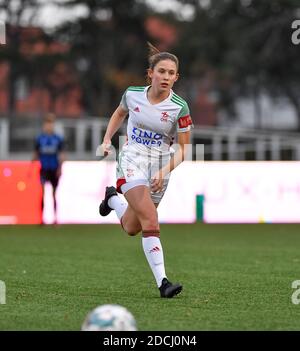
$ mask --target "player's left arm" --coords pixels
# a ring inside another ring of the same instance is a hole
[[[188,149],[188,145],[190,144],[190,134],[191,134],[190,130],[186,130],[188,131],[178,133],[178,144],[179,146],[172,157],[171,156],[170,162],[161,169],[153,178],[151,186],[151,190],[155,192],[160,192],[163,186],[163,181],[167,175],[175,169],[179,164],[183,162],[186,157]]]
[[[178,133],[178,139],[177,141],[179,146],[172,157],[171,158],[169,164],[162,168],[161,172],[163,177],[174,170],[177,166],[185,160],[187,154],[188,148],[189,143],[190,145],[190,130],[187,131]]]
[[[177,147],[174,154],[169,163],[162,168],[153,178],[151,185],[151,190],[155,192],[160,192],[163,186],[163,181],[169,173],[173,171],[179,164],[183,162],[186,156],[188,149],[187,145],[191,144],[190,143],[190,130],[193,125],[192,120],[190,114],[189,108],[186,102],[183,102],[181,105],[182,107],[178,114],[177,123],[177,134],[178,136],[177,140],[179,147]]]

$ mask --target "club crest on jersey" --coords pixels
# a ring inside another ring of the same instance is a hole
[[[140,110],[138,106],[133,110],[136,112],[140,112]]]
[[[161,122],[167,122],[168,120],[169,115],[168,114],[167,112],[162,112],[161,115],[162,115],[160,119]]]

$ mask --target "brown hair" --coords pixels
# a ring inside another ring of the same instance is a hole
[[[149,42],[147,42],[148,47],[149,51],[148,55],[149,69],[151,69],[153,70],[156,65],[161,61],[163,60],[167,60],[167,59],[172,61],[176,64],[177,72],[179,69],[179,62],[178,58],[174,55],[168,52],[161,52],[154,46]],[[151,83],[151,81],[147,74],[147,82],[150,83]]]
[[[47,113],[45,117],[44,118],[44,123],[54,123],[56,118],[55,114],[51,113]]]

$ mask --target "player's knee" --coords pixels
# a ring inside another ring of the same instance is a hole
[[[121,225],[124,231],[130,236],[134,236],[138,234],[141,230],[141,228],[135,225],[129,224],[131,223],[126,223],[126,220],[125,222],[123,216],[121,219]]]
[[[127,234],[130,236],[137,236],[135,235],[139,234],[140,230],[130,230],[132,231],[128,231]]]
[[[125,225],[124,229],[129,236],[134,236],[138,234],[141,230],[141,228],[133,227],[126,227]]]
[[[153,227],[153,224],[155,227],[158,223],[158,216],[156,211],[151,212],[153,213],[147,213],[143,216],[140,216],[140,222],[147,226],[149,226],[149,225]]]
[[[158,228],[159,224],[158,223],[158,217],[155,215],[151,216],[149,216],[142,221],[142,225],[143,229],[149,229]]]

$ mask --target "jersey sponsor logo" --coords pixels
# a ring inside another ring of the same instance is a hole
[[[140,110],[138,106],[133,110],[136,112],[140,112]]]
[[[192,120],[190,116],[191,115],[185,115],[187,116],[180,117],[178,121],[179,125],[179,128],[185,128],[189,126],[190,125],[192,125]]]
[[[41,153],[46,154],[56,154],[57,152],[57,146],[55,145],[41,145],[40,150]]]
[[[149,146],[161,146],[162,142],[163,135],[161,134],[150,131],[144,130],[134,127],[132,131],[131,139],[137,143]]]
[[[60,143],[58,139],[54,136],[50,136],[52,137],[42,137],[38,140],[37,145],[38,148],[40,153],[46,155],[51,155],[55,154],[59,152]]]
[[[167,112],[163,112],[161,113],[162,115],[160,119],[161,122],[167,122],[168,120],[169,115],[168,114]]]

